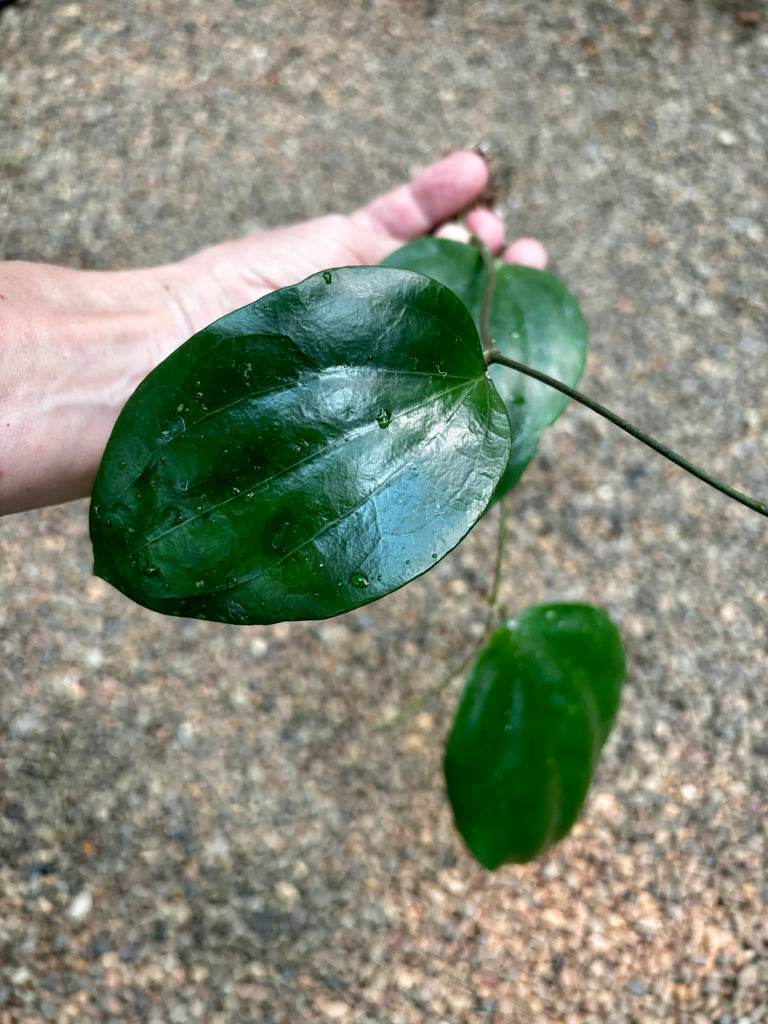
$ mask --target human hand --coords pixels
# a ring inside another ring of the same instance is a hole
[[[477,201],[488,181],[484,160],[473,152],[458,152],[429,167],[411,181],[349,215],[329,215],[292,226],[257,233],[207,249],[175,264],[121,272],[88,271],[22,262],[0,263],[0,398],[4,401],[0,428],[0,515],[89,495],[110,432],[123,405],[140,381],[174,349],[213,320],[274,290],[295,283],[320,270],[335,266],[377,264],[398,247],[445,224]],[[491,211],[478,208],[466,215],[466,226],[505,260],[543,268],[547,257],[540,243],[522,239],[505,248],[503,223]]]
[[[488,184],[488,171],[484,160],[474,152],[461,150],[427,168],[408,183],[389,192],[349,215],[329,215],[287,227],[257,233],[210,248],[174,265],[174,287],[168,294],[186,338],[218,317],[269,292],[297,282],[324,268],[351,265],[375,265],[401,246],[442,226],[475,202]],[[466,215],[466,228],[484,241],[491,251],[506,261],[544,269],[548,257],[540,243],[531,239],[520,239],[505,247],[503,221],[488,209],[476,208]]]

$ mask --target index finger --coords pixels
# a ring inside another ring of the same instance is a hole
[[[432,231],[437,226],[455,216],[479,197],[488,182],[488,170],[482,157],[471,151],[459,151],[425,169],[409,182],[379,197],[351,215],[350,220],[361,226],[400,241],[412,240]]]

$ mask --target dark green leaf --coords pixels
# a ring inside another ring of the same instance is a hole
[[[428,236],[418,239],[397,250],[384,260],[382,265],[422,273],[449,287],[467,307],[480,331],[480,314],[486,279],[486,273],[482,254],[476,246]]]
[[[529,268],[509,265],[497,260],[494,265],[496,275],[491,312],[491,330],[495,344],[504,355],[541,371],[571,386],[576,386],[583,370],[587,344],[586,328],[575,299],[558,280],[549,274]],[[497,365],[491,365],[489,372],[505,403],[511,423],[513,443],[508,464],[495,496],[500,498],[515,485],[535,453],[541,432],[562,413],[569,399],[552,389],[523,375]],[[448,240],[423,238],[408,245],[388,257],[384,264],[423,273],[449,286],[466,305],[479,329],[482,302],[487,276],[482,256],[476,247]]]
[[[527,609],[518,619],[499,626],[481,651],[469,675],[446,750],[445,776],[457,827],[473,854],[486,867],[493,870],[505,862],[527,862],[567,834],[581,809],[596,764],[618,708],[626,665],[619,633],[603,611],[581,604],[553,604]]]
[[[508,457],[510,438],[505,407],[486,375],[479,337],[465,308],[450,291],[425,276],[383,268],[344,268],[320,273],[227,315],[193,337],[147,377],[128,402],[109,441],[94,489],[90,515],[96,572],[138,602],[161,612],[244,623],[328,617],[380,598],[427,570],[459,542],[486,509]]]

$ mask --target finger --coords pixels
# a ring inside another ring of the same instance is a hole
[[[502,250],[504,243],[504,224],[498,216],[486,208],[479,208],[467,214],[466,221],[468,229],[485,243],[492,253],[496,255]]]
[[[523,265],[536,269],[545,270],[548,260],[546,251],[541,243],[534,239],[523,238],[515,241],[504,250],[501,257],[502,261],[509,263]]]
[[[489,173],[482,158],[471,151],[460,151],[427,168],[411,181],[378,198],[352,215],[350,219],[356,224],[402,241],[412,240],[431,231],[438,225],[454,216],[475,200],[485,188]]]

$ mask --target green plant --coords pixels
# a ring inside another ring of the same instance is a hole
[[[529,859],[566,834],[577,815],[617,709],[625,664],[619,636],[604,612],[581,605],[552,605],[519,613],[515,622],[496,603],[504,537],[504,499],[534,455],[540,434],[574,396],[726,493],[764,513],[761,504],[734,492],[574,390],[584,366],[587,333],[576,303],[560,282],[544,272],[497,263],[483,247],[429,238],[404,247],[381,266],[328,269],[221,318],[190,339],[150,374],[131,397],[114,428],[96,480],[90,514],[95,572],[135,601],[159,612],[243,624],[332,617],[389,594],[429,569],[455,547],[494,501],[500,504],[500,540],[487,637],[471,669],[447,746],[444,771],[457,825],[473,854],[487,867]]]

